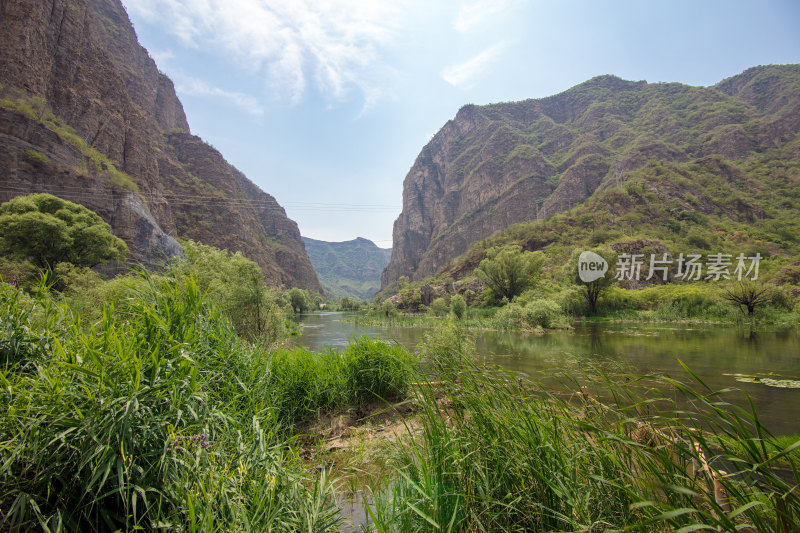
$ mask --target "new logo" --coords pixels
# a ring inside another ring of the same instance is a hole
[[[608,270],[609,266],[606,260],[601,256],[596,253],[589,251],[585,251],[580,254],[578,262],[578,271],[580,279],[587,284],[603,277]]]

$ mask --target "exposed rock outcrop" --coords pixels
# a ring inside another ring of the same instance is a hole
[[[159,71],[145,49],[141,47],[123,6],[118,0],[10,0],[0,4],[0,85],[0,201],[31,192],[49,192],[96,210],[129,245],[134,260],[156,265],[165,255],[180,253],[172,236],[190,238],[233,251],[241,251],[260,265],[273,285],[294,285],[317,291],[321,289],[294,222],[287,218],[281,206],[225,161],[216,150],[190,134],[189,125],[171,81]]]

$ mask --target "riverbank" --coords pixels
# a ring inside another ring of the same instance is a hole
[[[97,322],[46,289],[31,296],[0,285],[5,364],[0,375],[0,439],[3,457],[0,473],[0,528],[12,530],[146,530],[337,531],[346,523],[346,499],[355,492],[378,531],[495,530],[662,529],[703,526],[730,528],[747,525],[768,532],[785,522],[795,528],[800,512],[794,481],[775,475],[771,466],[781,461],[800,471],[800,461],[793,453],[800,445],[772,438],[756,415],[721,405],[719,395],[659,378],[627,378],[573,370],[557,374],[564,388],[543,387],[516,375],[476,364],[469,335],[452,323],[427,332],[414,355],[397,343],[359,337],[340,348],[314,352],[300,348],[276,350],[242,340],[215,302],[205,300],[192,276],[154,276],[143,273],[107,295]],[[652,384],[660,379],[690,403],[668,400]],[[713,498],[716,484],[727,490],[729,507]],[[701,471],[686,471],[693,460],[709,465]]]
[[[761,430],[752,417],[695,408],[690,411],[706,419],[701,428],[677,415],[677,405],[667,405],[653,398],[636,405],[637,393],[626,390],[622,401],[601,402],[584,387],[576,391],[544,389],[537,385],[465,363],[438,381],[417,383],[404,401],[393,404],[373,404],[363,409],[325,415],[302,431],[303,453],[309,469],[330,468],[332,476],[339,476],[344,492],[338,497],[350,531],[368,524],[380,531],[435,531],[452,524],[459,531],[479,516],[481,527],[501,531],[523,527],[534,530],[566,529],[588,524],[583,513],[605,521],[604,514],[615,507],[628,513],[605,524],[657,530],[726,524],[766,531],[780,518],[781,507],[769,520],[759,513],[756,520],[733,511],[743,498],[753,498],[768,485],[779,490],[790,490],[799,483],[793,471],[800,462],[800,437],[757,436]],[[562,511],[576,510],[571,520],[542,518],[541,511],[554,512],[541,497],[554,487],[536,487],[545,478],[570,496],[563,485],[564,468],[576,470],[575,462],[599,455],[609,462],[604,473],[584,464],[568,477],[582,486],[575,495],[594,483],[611,501],[580,502],[596,510],[585,510],[574,500],[558,502]],[[667,518],[669,505],[687,504],[688,498],[662,496],[658,483],[677,475],[683,485],[668,487],[674,492],[694,490],[693,508],[681,508],[687,516]],[[531,468],[530,463],[543,460],[537,448],[526,447],[532,439],[555,449],[549,463]],[[762,472],[759,489],[748,494],[749,468]],[[645,487],[662,497],[645,502],[639,493]],[[689,386],[680,389],[696,401],[702,397]],[[781,493],[793,511],[798,507],[791,495]],[[623,501],[611,489],[620,489],[620,483],[626,483]],[[516,490],[512,503],[507,506],[508,490]],[[732,423],[738,429],[734,438],[729,431]],[[526,493],[539,490],[538,499]],[[511,517],[500,509],[511,508]],[[494,501],[492,494],[506,496]],[[643,511],[636,504],[652,508]],[[447,364],[459,361],[456,355]]]
[[[711,388],[717,390],[735,389],[747,394],[758,408],[763,424],[777,435],[797,434],[800,417],[800,390],[778,386],[800,380],[800,361],[795,354],[800,353],[800,330],[771,327],[754,328],[702,323],[693,324],[620,322],[610,321],[576,321],[571,330],[547,330],[540,333],[460,328],[463,337],[474,340],[476,357],[482,364],[493,365],[538,381],[555,371],[574,372],[589,368],[599,368],[620,374],[654,374],[678,377],[685,375],[681,362],[687,365]],[[305,315],[301,335],[294,341],[314,351],[324,351],[329,344],[340,350],[348,345],[349,339],[365,335],[391,339],[417,353],[426,335],[452,322],[446,319],[433,319],[421,325],[411,323],[395,326],[361,325],[346,320],[353,315]],[[748,409],[748,401],[740,394],[731,393],[725,400]],[[460,326],[463,322],[451,321]]]

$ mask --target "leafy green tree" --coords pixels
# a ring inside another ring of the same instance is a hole
[[[207,294],[207,301],[214,302],[230,319],[240,337],[268,344],[285,336],[287,327],[289,310],[284,311],[281,305],[281,295],[268,289],[261,268],[253,261],[245,257],[239,252],[232,254],[228,251],[191,241],[181,241],[186,257],[174,261],[172,267],[176,274],[189,275],[196,278],[199,290]]]
[[[544,261],[544,255],[541,251],[533,252],[522,252],[522,248],[517,245],[502,247],[493,247],[487,250],[487,256],[475,270],[475,274],[485,282],[495,300],[506,299],[510,301],[516,296],[520,294],[527,288],[534,284]]]
[[[67,262],[79,266],[91,267],[112,260],[122,260],[127,256],[128,248],[124,241],[113,235],[110,226],[98,215],[85,207],[48,194],[33,194],[12,199],[0,206],[0,252],[16,259],[28,259],[37,266],[53,273],[56,263]]]
[[[327,301],[324,296],[318,293],[310,294],[310,304],[312,309],[317,310],[322,309]]]
[[[467,307],[466,302],[463,296],[459,294],[454,294],[450,300],[450,308],[451,312],[457,319],[461,319],[464,315]]]
[[[358,310],[361,305],[360,301],[346,297],[342,297],[339,304],[339,309],[346,311],[351,311]]]
[[[295,313],[302,313],[308,311],[310,308],[311,302],[308,291],[295,287],[288,290],[287,293],[293,309]]]
[[[588,305],[591,314],[595,314],[597,310],[597,304],[600,297],[613,283],[615,275],[615,267],[617,259],[617,254],[610,248],[605,246],[601,246],[588,250],[603,258],[608,263],[608,271],[602,276],[588,283],[584,282],[580,277],[579,264],[579,258],[583,250],[578,249],[574,250],[564,268],[565,275],[581,289]]]
[[[378,309],[380,313],[384,314],[386,318],[397,316],[399,313],[396,307],[392,301],[386,298],[380,305]]]

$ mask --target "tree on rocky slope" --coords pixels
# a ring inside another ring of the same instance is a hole
[[[49,194],[33,194],[12,199],[0,206],[0,252],[15,259],[29,260],[37,266],[52,272],[56,264],[66,262],[79,266],[91,267],[112,260],[122,260],[127,256],[128,248],[125,242],[112,234],[110,225],[94,212],[84,207]]]
[[[487,250],[487,257],[483,259],[475,270],[475,275],[484,281],[495,299],[499,301],[505,299],[510,301],[534,283],[544,261],[544,254],[540,252],[522,252],[522,248],[517,245],[502,247],[493,247]]]

